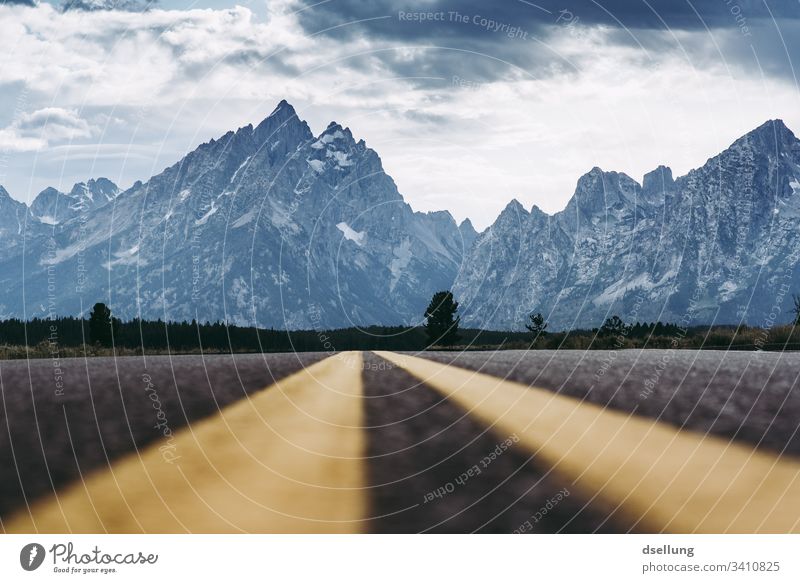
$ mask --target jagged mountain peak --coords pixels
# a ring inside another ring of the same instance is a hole
[[[58,211],[45,216],[57,229],[59,254],[46,246],[44,220],[35,221],[41,249],[38,274],[31,271],[31,280],[46,276],[46,265],[56,265],[71,278],[79,247],[91,273],[86,276],[88,296],[105,297],[113,291],[117,313],[126,318],[135,313],[167,315],[171,319],[224,317],[230,321],[296,328],[309,326],[415,322],[433,292],[451,285],[473,233],[472,229],[461,231],[449,212],[417,213],[406,203],[390,176],[384,172],[377,153],[353,139],[351,130],[333,121],[317,138],[285,100],[255,127],[245,126],[201,145],[158,174],[129,188],[112,206],[90,207],[85,221],[72,219],[62,213],[69,209],[70,196],[57,192]],[[68,314],[76,310],[76,297],[64,297],[61,309]],[[17,215],[7,211],[9,233],[19,231]],[[309,322],[309,303],[320,313],[320,321]],[[76,186],[79,195],[102,181]],[[31,285],[32,295],[47,286]],[[291,304],[281,304],[281,297],[292,297]],[[88,243],[80,248],[77,238]]]
[[[339,146],[350,148],[356,145],[354,138],[350,129],[341,125],[333,120],[322,133],[318,136],[316,142],[311,146],[318,149],[322,146],[334,147]]]
[[[92,179],[74,184],[69,193],[62,192],[52,187],[48,187],[43,190],[35,197],[30,206],[31,214],[41,222],[53,225],[58,224],[75,216],[85,210],[102,205],[116,198],[121,190],[109,179],[100,177],[96,179]]]
[[[38,193],[32,202],[32,206],[36,206],[37,202],[45,199],[50,197],[59,196],[66,196],[66,194],[51,186],[48,186]]]
[[[331,121],[326,128],[320,135],[319,138],[330,135],[334,139],[345,140],[355,142],[351,131],[348,127],[344,127],[337,122]]]
[[[303,142],[313,139],[313,135],[307,123],[299,118],[294,107],[284,99],[276,107],[267,118],[257,125],[252,135],[258,144],[274,143],[278,140],[285,139],[294,147]]]
[[[288,116],[292,115],[296,115],[296,111],[294,107],[285,99],[281,99],[281,100],[270,114],[270,117],[276,115],[280,114],[284,114]]]
[[[623,172],[611,171],[606,171],[596,166],[580,177],[577,182],[575,195],[582,193],[590,193],[595,196],[599,195],[602,198],[611,199],[611,202],[616,202],[616,197],[621,194],[626,197],[640,188],[639,183]]]
[[[29,212],[27,205],[12,198],[6,189],[0,184],[0,245],[5,253],[14,248],[19,248],[19,244],[22,240],[18,237],[23,231],[23,225],[26,219],[25,215]]]
[[[87,183],[80,182],[75,184],[74,184],[69,194],[75,198],[80,198],[85,195],[89,198],[92,199],[92,194],[89,190]]]
[[[104,177],[100,177],[96,179],[90,179],[86,182],[80,182],[75,184],[71,190],[70,195],[74,197],[86,197],[96,204],[113,199],[119,192],[119,188],[110,180]],[[100,199],[96,199],[99,195]]]
[[[506,223],[510,221],[516,223],[523,221],[529,216],[529,213],[517,198],[512,198],[512,199],[501,212],[495,222],[496,225]]]
[[[465,250],[469,250],[476,239],[478,238],[479,234],[474,227],[470,219],[466,218],[457,226],[463,243],[463,247]]]
[[[749,149],[765,156],[787,147],[792,148],[798,147],[800,143],[794,133],[779,119],[768,120],[768,121],[734,141],[720,156],[725,156]]]
[[[468,232],[473,232],[478,233],[475,229],[473,224],[469,218],[466,218],[458,225],[460,230]]]
[[[234,135],[244,135],[249,136],[253,134],[254,128],[253,123],[248,123],[248,124],[237,129]],[[233,132],[229,132],[229,134],[231,133]]]
[[[521,328],[520,312],[544,307],[549,311],[551,326],[598,325],[612,313],[627,321],[644,320],[738,323],[759,323],[774,317],[774,298],[780,281],[793,288],[800,286],[800,246],[796,234],[800,228],[797,198],[800,193],[800,142],[781,120],[771,120],[738,139],[732,146],[687,175],[675,178],[669,166],[659,166],[644,175],[641,186],[623,173],[607,172],[596,166],[580,178],[567,208],[546,224],[529,220],[519,236],[515,236],[513,223],[496,221],[488,235],[481,235],[463,262],[466,266],[453,285],[454,292],[471,310],[462,317],[464,323]]]
[[[95,185],[101,188],[118,189],[117,185],[107,178],[103,177],[99,177],[96,179],[90,179],[87,183],[91,186]]]
[[[795,138],[795,135],[782,119],[772,119],[767,121],[750,132],[746,135],[751,136],[760,135],[773,136],[777,136],[789,138]]]
[[[673,176],[672,169],[669,167],[664,165],[660,165],[653,170],[646,173],[643,178],[642,185],[643,188],[649,187],[658,182],[665,183],[663,182],[669,183],[673,182]]]
[[[596,183],[599,181],[624,181],[632,183],[636,183],[636,181],[626,174],[622,172],[613,171],[606,171],[599,167],[595,166],[578,179],[578,183]]]
[[[440,228],[455,229],[459,228],[455,220],[449,211],[428,211],[423,213],[416,213],[414,214],[424,216],[431,224],[435,224]]]
[[[31,203],[30,208],[32,215],[37,218],[40,222],[53,225],[58,224],[58,220],[75,214],[70,208],[72,198],[52,187],[47,187],[38,194]]]
[[[636,181],[624,173],[613,171],[605,171],[598,167],[595,167],[579,178],[575,191],[565,210],[571,217],[577,211],[587,215],[593,215],[604,212],[610,208],[629,206],[634,206],[639,197],[642,188]]]
[[[550,216],[537,205],[534,204],[532,207],[530,212],[531,216],[539,218],[544,217],[548,217]]]
[[[527,213],[527,212],[524,206],[517,198],[512,198],[506,206],[503,212],[510,210],[516,212],[523,212]]]
[[[278,122],[279,123],[286,123],[287,121],[294,120],[301,121],[297,114],[295,108],[284,99],[280,101],[278,105],[273,110],[257,127],[258,128],[265,124]]]
[[[660,164],[657,168],[645,174],[642,181],[642,192],[645,199],[651,202],[657,202],[663,200],[666,194],[674,190],[675,182],[671,168]]]
[[[800,193],[800,152],[793,134],[775,119],[745,136],[741,150],[676,181],[666,165],[645,174],[641,185],[625,174],[595,167],[581,177],[567,209],[550,217],[535,206],[527,210],[516,198],[509,202],[490,228],[479,235],[468,218],[458,225],[448,212],[413,212],[383,169],[377,154],[335,121],[316,137],[285,99],[255,128],[250,124],[201,146],[143,185],[140,181],[113,203],[90,205],[83,220],[67,220],[72,198],[51,188],[44,197],[58,200],[57,253],[52,248],[53,235],[0,188],[0,232],[7,249],[23,249],[32,258],[23,277],[4,270],[0,284],[18,296],[31,305],[46,301],[47,266],[56,265],[65,282],[79,273],[78,262],[87,267],[85,298],[115,297],[114,309],[124,316],[225,319],[233,322],[294,328],[362,324],[415,322],[434,290],[452,289],[464,306],[464,322],[492,327],[519,327],[525,310],[549,310],[554,328],[579,321],[591,326],[613,312],[628,317],[679,320],[694,297],[710,307],[697,318],[714,317],[718,305],[729,322],[740,305],[750,305],[749,320],[763,319],[772,304],[756,305],[747,294],[761,281],[761,266],[775,274],[798,270],[796,234],[800,228],[800,213],[787,202],[774,211],[776,175],[782,203]],[[96,178],[72,188],[76,195],[102,202],[111,182]],[[59,312],[77,313],[80,298],[66,295],[59,299]],[[20,313],[23,302],[0,302],[7,314]],[[762,296],[772,303],[775,290],[766,278]],[[309,305],[324,315],[310,322]],[[757,196],[770,204],[747,204]]]

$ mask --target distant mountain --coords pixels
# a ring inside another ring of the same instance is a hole
[[[550,217],[535,207],[529,212],[514,200],[475,242],[453,287],[461,300],[466,324],[519,329],[529,311],[541,311],[556,329],[599,325],[605,318],[617,313],[628,321],[660,320],[681,323],[735,323],[743,320],[753,325],[790,320],[791,291],[800,291],[800,142],[780,120],[771,120],[743,137],[702,167],[674,180],[670,169],[662,166],[645,175],[641,185],[626,175],[595,168],[579,179],[574,195],[564,210]]]
[[[63,193],[51,187],[46,189],[39,193],[32,203],[30,208],[32,215],[45,224],[54,225],[66,221],[112,200],[119,194],[120,190],[113,182],[104,178],[87,181],[89,182],[75,184],[69,193]]]
[[[216,320],[290,328],[411,323],[418,322],[432,294],[453,284],[467,246],[477,235],[468,222],[459,227],[448,212],[417,213],[406,204],[375,152],[353,137],[350,130],[333,122],[316,137],[285,100],[257,127],[247,126],[203,145],[152,179],[119,193],[109,181],[99,180],[76,186],[68,195],[49,188],[38,196],[29,210],[15,202],[17,215],[30,213],[22,279],[0,277],[3,316],[32,314],[50,305],[60,314],[84,312],[96,301],[106,301],[119,317]]]
[[[740,139],[702,167],[676,179],[665,165],[646,174],[641,184],[626,175],[595,168],[579,179],[574,195],[563,211],[550,215],[512,200],[489,229],[479,234],[468,220],[458,225],[448,212],[414,213],[383,169],[379,155],[335,122],[316,137],[285,100],[257,126],[248,125],[202,145],[165,171],[122,192],[106,178],[79,183],[68,193],[46,188],[28,208],[0,189],[0,317],[85,313],[95,301],[107,302],[120,318],[225,320],[232,323],[292,329],[418,323],[433,292],[453,288],[466,326],[520,329],[531,310],[544,313],[552,329],[595,326],[614,313],[629,321],[661,320],[687,324],[788,321],[792,290],[800,291],[800,142],[781,121],[770,121]]]
[[[13,199],[5,189],[0,185],[0,242],[4,248],[5,253],[0,257],[0,261],[13,254],[22,245],[22,236],[25,230],[26,224],[30,218],[30,213],[26,205]]]

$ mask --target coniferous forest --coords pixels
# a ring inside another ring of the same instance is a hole
[[[750,327],[696,327],[684,329],[675,324],[649,323],[620,324],[613,329],[606,326],[593,329],[536,333],[515,331],[499,331],[459,328],[456,343],[447,346],[432,341],[426,327],[378,326],[329,330],[280,330],[229,325],[222,322],[170,322],[134,319],[124,322],[113,318],[99,326],[88,319],[67,316],[54,318],[12,319],[0,321],[0,358],[46,357],[58,352],[62,356],[128,354],[250,352],[289,352],[367,350],[482,349],[601,349],[646,348],[676,349],[687,348],[757,350],[796,350],[800,345],[800,335],[793,326],[781,326],[768,330]]]

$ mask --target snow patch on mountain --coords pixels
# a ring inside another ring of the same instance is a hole
[[[237,178],[239,174],[245,166],[249,163],[252,158],[252,156],[248,156],[239,166],[231,178],[230,182],[233,183]]]
[[[231,224],[232,228],[239,228],[244,226],[248,224],[254,220],[258,214],[258,212],[256,209],[252,209],[244,214]]]
[[[366,236],[366,232],[360,232],[356,231],[349,226],[346,222],[339,222],[336,226],[343,234],[343,235],[346,240],[352,241],[358,245],[362,246],[365,240]]]
[[[109,270],[116,266],[125,265],[133,265],[138,264],[140,247],[138,244],[131,247],[131,248],[115,252],[113,259],[104,263],[105,269]]]
[[[525,314],[538,311],[546,314],[553,329],[596,326],[615,313],[627,321],[669,321],[689,323],[763,323],[771,312],[781,284],[800,290],[800,197],[784,195],[798,192],[797,168],[800,163],[800,142],[780,120],[771,120],[734,142],[729,148],[686,175],[675,179],[665,165],[645,175],[642,185],[626,175],[594,168],[578,180],[574,194],[564,210],[551,216],[515,207],[515,212],[504,211],[487,231],[477,237],[453,286],[454,293],[468,309],[461,320],[466,324],[499,328],[521,329]]]
[[[76,314],[88,303],[111,297],[117,317],[218,320],[290,327],[415,324],[434,292],[451,288],[462,306],[462,323],[491,328],[519,329],[530,311],[545,313],[551,328],[598,325],[615,313],[627,320],[760,323],[769,315],[781,284],[800,291],[800,200],[799,196],[800,142],[780,121],[769,122],[689,174],[675,179],[666,165],[646,174],[642,185],[624,174],[594,168],[580,179],[565,211],[551,215],[511,202],[490,228],[479,234],[467,220],[458,225],[448,212],[416,213],[404,200],[376,152],[335,122],[317,136],[285,100],[262,122],[208,141],[157,175],[122,192],[104,178],[78,184],[69,193],[47,188],[29,207],[13,200],[0,187],[0,243],[5,255],[0,277],[0,312],[5,316],[23,316],[27,305],[47,304],[48,278],[55,276],[64,292],[57,299],[57,313]],[[308,305],[320,307],[312,323]],[[349,225],[358,216],[359,231]]]
[[[651,282],[649,274],[643,273],[629,279],[617,281],[603,290],[601,294],[594,298],[593,302],[597,305],[609,304],[621,298],[627,291],[637,289],[648,290],[653,288],[654,284]]]
[[[349,158],[348,154],[344,152],[338,151],[328,151],[327,154],[328,157],[333,157],[336,163],[339,167],[343,167],[352,166],[352,162]]]
[[[200,226],[206,224],[211,217],[217,212],[218,208],[215,201],[211,206],[205,213],[204,215],[195,221],[195,225]]]

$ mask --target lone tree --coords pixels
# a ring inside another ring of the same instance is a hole
[[[118,320],[112,317],[110,309],[103,303],[98,302],[93,307],[89,319],[89,337],[91,342],[103,346],[111,346],[113,337],[112,330],[116,328],[118,324]]]
[[[543,315],[539,313],[529,315],[529,323],[525,323],[525,328],[532,334],[534,343],[540,338],[546,336],[546,329],[548,325],[545,321]]]
[[[456,343],[459,339],[457,332],[461,317],[456,315],[459,303],[455,301],[450,291],[439,291],[434,294],[424,314],[427,320],[425,330],[428,337],[429,346],[436,345],[450,346]]]
[[[625,325],[622,319],[619,316],[615,315],[613,317],[606,319],[604,323],[599,330],[599,336],[615,336],[623,333],[625,329]]]

